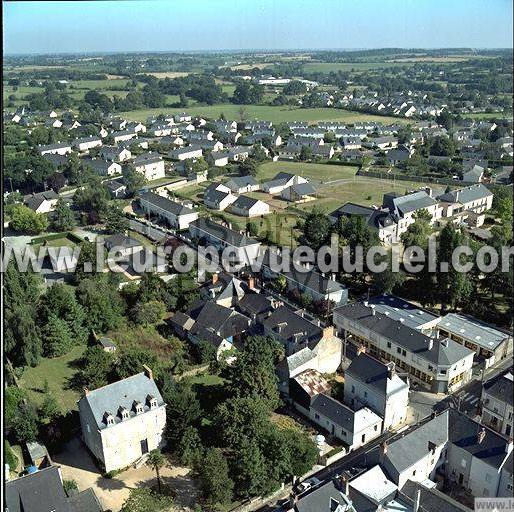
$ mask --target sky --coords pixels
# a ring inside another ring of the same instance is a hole
[[[334,49],[399,47],[404,48],[429,48],[458,47],[481,48],[513,48],[512,0],[130,0],[126,1],[3,1],[3,16],[4,54],[33,53],[78,53],[115,52],[280,49]]]

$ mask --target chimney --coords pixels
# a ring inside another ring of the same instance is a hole
[[[510,454],[513,449],[513,438],[509,438],[507,444],[506,442],[505,450],[507,454]]]
[[[144,372],[147,377],[151,380],[153,380],[153,372],[147,365],[143,365]]]
[[[357,350],[357,355],[358,355],[362,354],[366,352],[366,347],[364,345],[360,345]]]
[[[478,433],[477,438],[478,445],[479,443],[480,445],[483,441],[486,435],[486,432],[484,427],[482,427]]]
[[[89,388],[85,387],[84,389],[83,387],[84,395],[85,396],[89,395],[90,391]]]
[[[418,512],[419,510],[420,504],[420,500],[421,490],[418,488],[416,492],[416,494],[414,502],[413,512]]]
[[[216,284],[217,283],[219,278],[219,275],[216,271],[212,276],[212,284]]]
[[[375,316],[376,314],[375,306],[373,305],[369,306],[371,307],[371,312],[372,316]]]
[[[381,465],[383,463],[388,450],[388,446],[386,441],[383,441],[380,445],[380,461]]]
[[[254,290],[255,288],[255,277],[251,276],[249,276],[248,279],[248,285],[249,289]]]
[[[388,375],[388,379],[392,379],[395,374],[395,364],[394,362],[390,362],[387,366],[388,370],[387,371]]]
[[[334,337],[334,327],[332,326],[326,326],[328,327],[324,327],[323,330],[322,339],[330,339]]]

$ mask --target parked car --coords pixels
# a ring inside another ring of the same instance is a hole
[[[308,479],[299,484],[297,488],[297,493],[301,493],[304,492],[309,489],[316,486],[322,482],[316,477],[312,477]]]

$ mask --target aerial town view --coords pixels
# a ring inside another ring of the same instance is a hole
[[[513,9],[512,0],[243,0],[21,1],[3,1],[2,187],[3,512],[430,512],[513,511],[513,344]]]

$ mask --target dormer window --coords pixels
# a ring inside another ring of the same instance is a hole
[[[140,414],[144,412],[144,409],[142,403],[138,401],[134,401],[133,406],[133,408],[136,414]]]
[[[150,395],[148,395],[147,398],[147,403],[150,409],[153,409],[157,407],[157,400],[154,396]]]
[[[104,418],[103,418],[106,425],[109,426],[114,425],[115,420],[113,414],[107,411],[104,414]]]
[[[130,418],[129,412],[125,407],[121,406],[120,406],[118,410],[118,414],[119,416],[122,420],[126,420]]]

